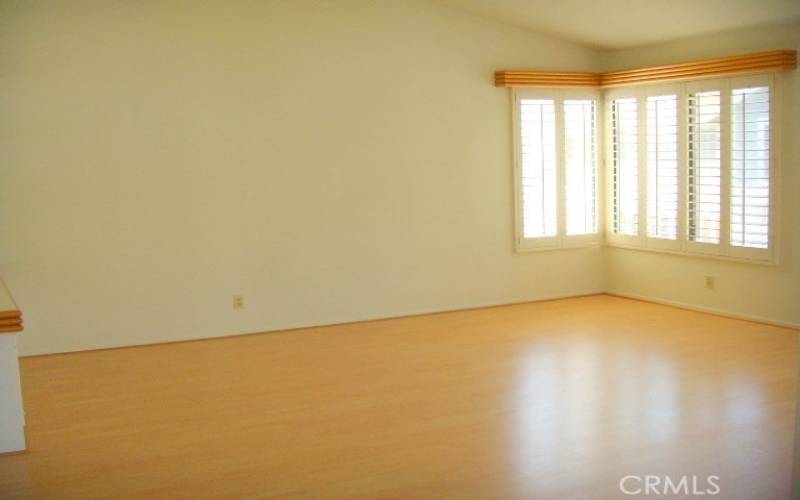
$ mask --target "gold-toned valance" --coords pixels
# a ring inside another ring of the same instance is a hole
[[[601,73],[507,70],[495,72],[495,85],[499,87],[599,87],[604,88],[638,84],[643,84],[764,72],[795,69],[797,65],[797,52],[793,50],[779,50],[739,56],[726,57],[683,63]]]

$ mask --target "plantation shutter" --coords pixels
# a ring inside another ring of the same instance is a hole
[[[597,232],[597,178],[596,135],[596,101],[589,99],[566,99],[563,104],[564,114],[565,193],[566,203],[566,235],[590,234]]]
[[[676,240],[678,229],[678,190],[679,186],[678,149],[677,94],[651,96],[647,100],[647,237]]]
[[[554,237],[557,233],[557,203],[556,152],[555,101],[551,99],[521,99],[519,105],[520,127],[520,141],[521,179],[522,183],[521,200],[523,217],[522,224],[523,238]]]
[[[722,147],[722,121],[721,92],[716,90],[691,93],[688,96],[688,127],[687,131],[688,161],[688,191],[687,195],[688,205],[688,240],[693,242],[719,245],[721,240],[722,165],[721,161]]]
[[[731,92],[731,172],[730,215],[730,245],[734,247],[743,247],[765,249],[770,245],[769,223],[770,207],[770,91],[768,86],[755,86],[757,87],[733,88]]]
[[[620,98],[612,101],[611,111],[612,139],[613,195],[613,223],[614,233],[633,236],[638,235],[639,203],[639,135],[638,102],[637,98]]]

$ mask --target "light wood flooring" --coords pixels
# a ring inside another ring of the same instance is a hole
[[[0,458],[0,498],[83,499],[108,498],[392,498],[450,498],[601,499],[624,498],[617,485],[625,475],[720,476],[721,499],[787,499],[790,492],[799,332],[600,294],[579,298],[193,342],[21,359],[29,452]]]

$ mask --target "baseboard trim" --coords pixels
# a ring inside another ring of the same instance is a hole
[[[696,305],[675,301],[660,298],[642,294],[635,294],[620,292],[614,292],[606,291],[604,294],[611,296],[636,300],[674,307],[682,309],[705,313],[728,318],[747,321],[796,330],[800,330],[800,324],[772,319],[759,316],[740,313],[728,310]]]
[[[24,355],[19,358],[32,358],[80,353],[133,348],[139,348],[162,345],[204,341],[272,333],[287,332],[311,328],[329,327],[406,318],[418,316],[432,315],[517,305],[531,303],[543,302],[599,295],[605,295],[642,301],[734,319],[747,321],[796,330],[800,330],[800,324],[740,313],[728,310],[713,308],[664,299],[647,295],[597,290],[557,294],[542,295],[517,301],[477,304],[463,307],[422,310],[391,316],[381,316],[362,318],[357,320],[325,323],[312,323],[286,326],[264,330],[237,332],[230,334],[209,334],[190,338],[148,343],[102,347],[47,353]]]
[[[601,290],[590,290],[577,292],[541,295],[516,301],[484,303],[452,308],[438,308],[426,309],[389,316],[379,316],[362,318],[350,321],[326,322],[289,325],[265,330],[235,332],[228,334],[203,334],[190,338],[147,343],[90,348],[38,354],[21,355],[19,359],[64,355],[87,352],[94,352],[121,349],[140,348],[162,345],[196,342],[263,334],[286,332],[311,328],[329,327],[406,318],[420,316],[442,314],[525,304],[600,295],[605,293]]]

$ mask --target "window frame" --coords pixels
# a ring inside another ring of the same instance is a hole
[[[636,236],[614,233],[614,206],[613,149],[610,142],[613,136],[611,112],[606,113],[605,127],[606,189],[612,195],[606,198],[605,242],[606,246],[767,265],[778,265],[780,231],[780,157],[780,103],[782,79],[776,73],[761,73],[749,75],[710,79],[695,79],[673,84],[641,85],[611,89],[604,94],[604,108],[610,111],[613,99],[637,97],[638,106],[639,150],[639,230]],[[770,96],[769,167],[769,243],[767,248],[735,247],[730,244],[731,168],[732,129],[731,124],[731,94],[734,88],[765,86],[769,88]],[[691,242],[688,236],[688,96],[691,92],[719,90],[721,97],[721,129],[720,163],[721,167],[720,244]],[[678,240],[659,240],[647,236],[647,139],[646,134],[647,112],[647,96],[664,95],[667,88],[676,88],[678,97],[678,155],[679,179]]]
[[[605,195],[604,189],[603,134],[604,113],[603,108],[603,97],[599,89],[534,87],[530,88],[515,88],[511,91],[513,132],[513,153],[515,221],[515,248],[517,252],[525,252],[601,246],[603,239],[605,218],[603,211]],[[555,118],[555,142],[556,200],[556,236],[525,238],[523,229],[524,215],[522,210],[523,188],[522,177],[520,103],[524,99],[550,99],[554,100]],[[566,235],[566,191],[565,174],[566,156],[565,143],[564,100],[594,99],[595,119],[594,133],[595,153],[595,201],[596,227],[594,233]]]

